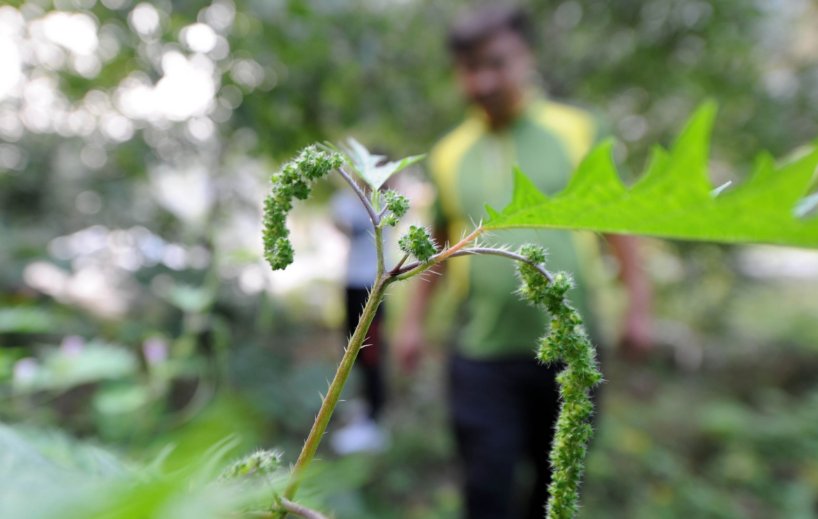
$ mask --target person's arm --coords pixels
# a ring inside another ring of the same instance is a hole
[[[399,365],[404,372],[410,373],[416,368],[420,359],[425,341],[424,332],[424,324],[428,307],[444,270],[444,264],[441,263],[431,269],[416,282],[408,302],[404,318],[399,328],[397,336],[394,342],[394,346]],[[437,243],[442,245],[446,243],[447,237],[443,228],[436,226],[433,230],[433,237]]]
[[[626,354],[634,358],[644,357],[653,347],[652,325],[652,292],[649,280],[644,270],[640,248],[640,242],[636,237],[621,235],[605,235],[615,257],[619,261],[620,278],[626,289],[629,299],[629,304],[624,319],[622,334],[620,344]]]

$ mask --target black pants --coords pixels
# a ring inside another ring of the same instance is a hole
[[[450,361],[450,395],[456,441],[464,470],[464,519],[493,519],[542,518],[547,500],[547,489],[550,479],[548,456],[559,406],[558,390],[555,377],[561,367],[547,367],[537,363],[532,354],[532,359],[494,360],[471,360],[455,356]],[[520,482],[516,477],[521,462],[527,462],[533,470],[533,479],[520,495]]]
[[[367,346],[360,350],[355,363],[363,378],[363,395],[368,407],[369,416],[374,420],[378,418],[382,410],[385,400],[385,389],[383,375],[382,360],[385,348],[382,333],[383,312],[381,306],[373,319],[368,335],[364,343]],[[346,314],[347,337],[351,336],[357,326],[359,318],[368,298],[368,290],[364,288],[358,288],[346,287]]]

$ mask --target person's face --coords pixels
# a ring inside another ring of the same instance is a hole
[[[455,59],[456,77],[467,99],[484,110],[492,126],[502,126],[509,122],[520,109],[533,72],[532,56],[528,47],[518,34],[505,29],[488,37],[473,49],[459,55]]]

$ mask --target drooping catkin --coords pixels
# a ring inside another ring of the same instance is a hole
[[[520,295],[529,302],[546,310],[551,318],[547,335],[541,339],[537,354],[539,360],[548,364],[562,362],[566,366],[557,376],[561,403],[550,454],[552,472],[546,518],[551,519],[569,519],[577,515],[579,492],[588,444],[593,434],[591,419],[593,414],[592,389],[602,381],[602,375],[599,370],[594,349],[584,329],[582,319],[576,310],[567,302],[566,293],[574,286],[570,276],[563,272],[555,274],[551,283],[538,269],[529,264],[519,263],[518,272],[521,280]],[[545,263],[545,252],[542,248],[527,244],[520,251],[521,255],[534,264],[541,265]]]
[[[293,262],[293,250],[286,224],[287,213],[292,209],[293,198],[303,200],[308,197],[312,183],[343,164],[344,160],[339,153],[321,150],[316,146],[310,146],[301,151],[297,157],[286,163],[272,178],[272,188],[264,203],[263,232],[264,256],[274,271],[283,269]]]

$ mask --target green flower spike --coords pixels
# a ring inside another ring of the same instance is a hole
[[[286,163],[272,178],[272,188],[264,203],[263,233],[264,253],[266,259],[274,270],[284,269],[293,262],[293,250],[286,224],[286,215],[292,208],[293,198],[304,200],[309,196],[311,184],[315,181],[343,164],[343,158],[339,153],[321,150],[315,146],[307,147],[294,159]]]
[[[521,263],[517,269],[522,283],[519,292],[524,299],[547,310],[551,318],[549,332],[541,341],[537,356],[544,363],[562,362],[566,366],[557,377],[561,402],[561,406],[550,455],[552,470],[547,515],[548,519],[570,519],[576,515],[579,488],[583,472],[587,445],[593,434],[591,423],[593,404],[590,397],[591,390],[603,380],[598,368],[595,351],[584,330],[582,319],[566,300],[566,294],[574,286],[571,277],[563,271],[555,274],[551,283],[531,264]],[[545,262],[545,250],[528,244],[519,251],[527,260],[539,265]]]
[[[408,233],[399,239],[399,248],[404,252],[412,255],[422,262],[428,262],[433,255],[437,252],[437,247],[426,228],[412,225],[409,230]]]
[[[389,190],[383,193],[383,198],[387,209],[391,214],[385,216],[383,221],[386,225],[395,226],[400,218],[405,215],[409,208],[409,202],[407,198],[393,190]]]

